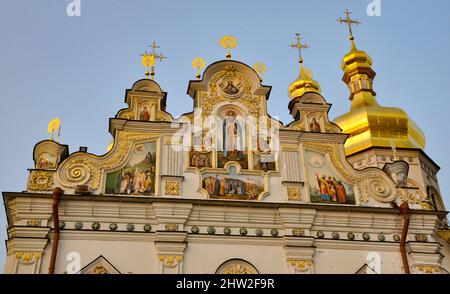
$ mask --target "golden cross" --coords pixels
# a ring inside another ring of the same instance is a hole
[[[302,53],[301,52],[302,48],[306,49],[310,47],[305,43],[303,45],[301,42],[301,38],[299,33],[296,33],[296,43],[291,43],[290,46],[292,48],[297,48],[298,50],[299,58],[298,60],[300,64],[303,63]]]
[[[155,71],[154,72],[155,63],[158,58],[161,63],[164,59],[167,59],[167,57],[163,56],[163,53],[157,53],[155,49],[160,48],[155,41],[148,47],[152,48],[152,52],[150,53],[145,52],[145,53],[140,56],[143,56],[142,60],[142,64],[146,67],[149,68],[150,66],[151,70],[151,73],[147,70],[145,74],[148,79],[149,74],[151,77],[151,79],[154,79]]]
[[[156,42],[154,42],[148,47],[152,48],[152,53],[150,55],[154,57],[156,60],[156,58],[160,59],[160,62],[164,61],[162,60],[167,58],[161,53],[156,53],[156,49],[161,47],[157,45]]]
[[[348,26],[350,35],[350,39],[353,43],[354,38],[352,30],[352,24],[358,25],[362,23],[357,19],[351,19],[350,14],[351,16],[351,13],[347,8],[344,12],[346,16],[346,18],[344,19],[340,17],[336,20],[339,22],[342,24],[342,23],[346,23]]]
[[[155,54],[156,54],[156,51],[154,51],[158,48],[160,48],[154,40],[153,43],[150,45],[148,46],[152,48],[152,53]]]

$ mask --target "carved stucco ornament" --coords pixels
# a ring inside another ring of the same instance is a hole
[[[310,270],[313,265],[313,261],[309,259],[288,259],[287,261],[288,265],[295,267],[296,270],[303,272]]]
[[[435,265],[416,265],[415,268],[419,273],[428,274],[436,274],[441,272],[441,270],[439,266]]]
[[[40,170],[38,171],[32,171],[30,175],[29,185],[28,186],[28,190],[33,191],[50,191],[52,190],[53,182],[53,172],[51,171],[44,171]]]
[[[242,84],[242,93],[239,93],[239,102],[243,104],[247,109],[250,115],[256,118],[260,116],[260,109],[261,97],[252,95],[251,90],[251,85],[244,75],[236,71],[231,67],[214,74],[209,83],[209,92],[202,92],[200,96],[202,105],[202,111],[203,117],[207,117],[212,113],[215,106],[223,102],[230,102],[235,98],[227,98],[219,88],[219,81],[231,79],[236,82]]]
[[[21,252],[15,252],[15,256],[18,260],[21,263],[26,265],[34,263],[36,261],[42,257],[42,252],[25,252],[19,251]]]
[[[73,188],[77,185],[89,185],[92,190],[96,190],[100,187],[102,176],[105,170],[120,166],[126,159],[135,141],[147,139],[156,139],[161,135],[154,133],[131,131],[118,131],[117,137],[116,139],[117,145],[111,152],[106,155],[101,157],[87,153],[75,153],[63,162],[57,170],[57,177],[62,186],[69,188]]]
[[[247,262],[243,260],[229,260],[220,266],[216,272],[218,274],[258,274],[257,270],[254,266]]]
[[[178,265],[183,259],[183,256],[179,255],[160,255],[159,257],[159,261],[165,266],[170,267],[174,267]]]
[[[181,183],[178,181],[166,181],[165,186],[165,194],[167,195],[171,195],[176,196],[180,195],[180,191]]]
[[[301,191],[300,187],[288,187],[286,188],[287,190],[288,200],[291,201],[301,201]]]
[[[313,143],[309,142],[304,144],[305,147],[314,151],[318,151],[327,154],[335,168],[345,181],[354,185],[355,185],[359,193],[359,201],[366,204],[369,200],[369,196],[381,203],[388,203],[393,201],[397,196],[395,184],[383,171],[375,168],[369,168],[359,171],[354,170],[349,164],[344,164],[346,159],[342,144],[336,143]]]
[[[255,274],[254,270],[244,265],[238,264],[234,264],[236,265],[232,265],[224,269],[222,273],[225,274]]]
[[[108,270],[101,264],[99,264],[95,266],[89,273],[90,274],[109,274]]]

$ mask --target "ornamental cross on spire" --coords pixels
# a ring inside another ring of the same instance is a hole
[[[151,79],[154,79],[155,71],[154,72],[155,63],[158,58],[161,63],[166,58],[162,53],[158,53],[157,54],[156,49],[160,48],[155,41],[148,47],[152,48],[152,52],[150,53],[145,52],[145,53],[141,55],[142,57],[141,63],[147,68],[145,75],[148,79],[149,74],[151,77]],[[148,68],[151,68],[151,72],[148,71]]]
[[[354,38],[352,30],[352,24],[358,25],[362,23],[357,19],[351,19],[351,16],[350,18],[351,13],[347,8],[344,12],[346,16],[346,18],[344,19],[340,17],[336,20],[339,22],[342,24],[342,23],[346,23],[347,24],[349,29],[350,39],[352,42],[353,47],[354,45]]]
[[[292,48],[297,48],[298,50],[299,58],[298,60],[301,65],[303,62],[302,54],[301,50],[304,48],[305,49],[310,47],[305,43],[303,44],[302,45],[301,40],[302,39],[299,33],[296,33],[296,43],[291,43],[289,46]]]

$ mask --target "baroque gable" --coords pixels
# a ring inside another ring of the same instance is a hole
[[[36,146],[35,158],[41,156],[42,145],[49,152],[47,169],[39,171],[37,158],[36,169],[30,171],[28,191],[49,192],[53,187],[60,186],[68,193],[77,193],[97,195],[127,195],[137,197],[159,197],[277,202],[309,203],[343,205],[384,206],[388,207],[392,201],[408,199],[420,206],[426,199],[425,193],[416,193],[411,196],[405,196],[399,191],[393,179],[379,168],[354,169],[347,161],[343,146],[347,136],[341,133],[340,128],[329,120],[328,113],[331,106],[319,93],[307,91],[297,98],[292,99],[288,107],[295,120],[286,126],[269,116],[266,102],[269,97],[271,87],[262,85],[260,77],[253,69],[243,63],[231,60],[223,60],[210,65],[205,70],[202,79],[190,81],[187,93],[193,98],[194,110],[174,120],[165,108],[167,95],[155,81],[146,79],[137,81],[126,93],[125,98],[128,108],[122,109],[110,122],[110,131],[114,138],[113,148],[107,153],[100,156],[84,152],[76,152],[68,155],[67,148],[52,141],[44,141]]]

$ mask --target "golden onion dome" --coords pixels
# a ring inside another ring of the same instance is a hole
[[[300,63],[300,72],[298,78],[289,85],[288,89],[288,93],[291,99],[302,96],[305,92],[313,92],[320,93],[320,87],[319,83],[314,80],[313,79],[312,71],[304,67],[302,63]]]
[[[391,148],[393,142],[397,148],[425,148],[425,138],[424,134],[420,128],[402,109],[394,107],[384,107],[379,105],[375,98],[376,93],[373,89],[373,80],[376,74],[371,67],[373,61],[366,52],[357,50],[352,41],[352,47],[350,52],[344,56],[341,67],[344,72],[342,80],[346,83],[350,91],[351,108],[349,112],[336,118],[334,122],[340,126],[343,132],[349,134],[345,147],[346,154],[350,155],[371,147],[386,147]]]

